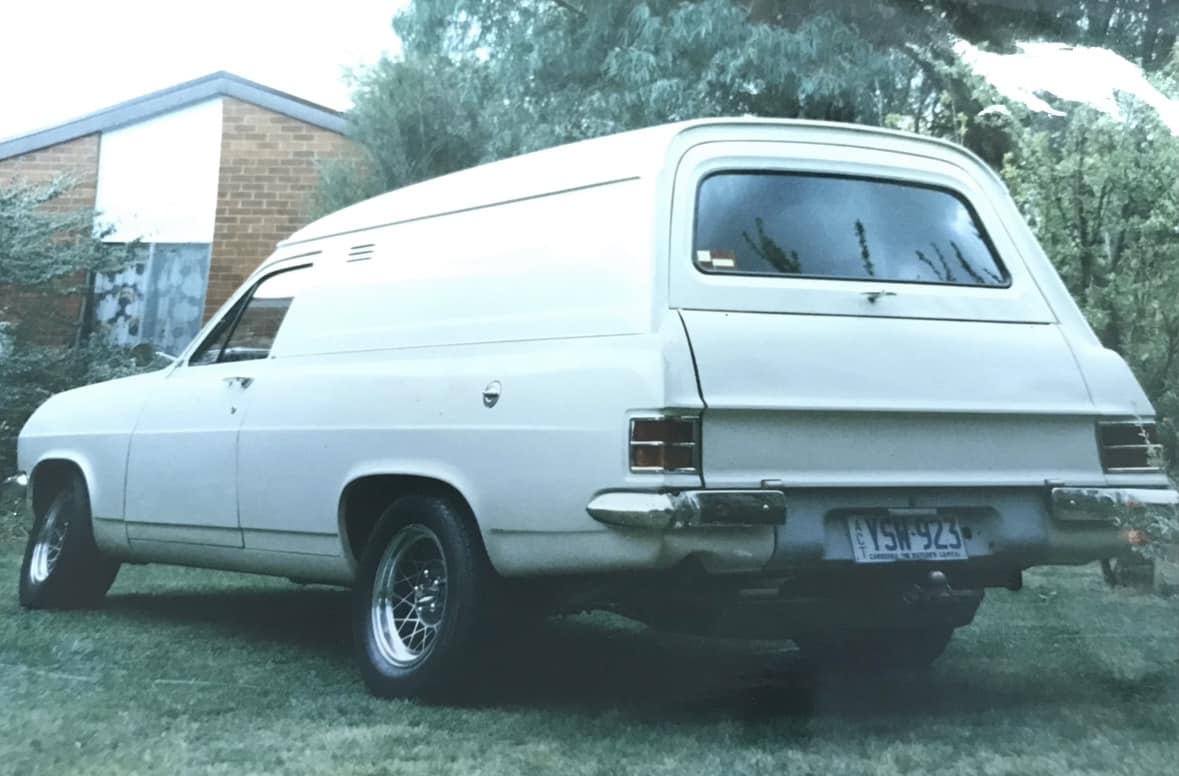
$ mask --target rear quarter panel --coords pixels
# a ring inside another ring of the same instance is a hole
[[[346,486],[361,475],[386,474],[425,476],[451,484],[470,502],[494,565],[503,574],[537,573],[557,567],[605,568],[650,560],[659,550],[658,542],[626,542],[590,518],[584,508],[596,492],[609,487],[699,485],[697,477],[665,478],[630,474],[627,461],[628,415],[672,406],[700,407],[690,353],[680,319],[666,309],[666,275],[654,258],[656,205],[649,180],[637,178],[329,238],[311,247],[323,249],[322,282],[294,303],[269,360],[255,382],[239,442],[240,504],[246,547],[275,532],[328,538],[339,534],[339,499]],[[590,536],[571,557],[561,558],[561,536]],[[492,381],[500,384],[501,397],[494,407],[484,406],[483,393]],[[544,552],[521,551],[528,538],[551,537]],[[353,244],[369,244],[371,259],[350,261]]]

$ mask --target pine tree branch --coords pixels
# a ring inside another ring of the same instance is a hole
[[[586,12],[563,0],[552,0],[556,5],[581,17],[586,18]]]

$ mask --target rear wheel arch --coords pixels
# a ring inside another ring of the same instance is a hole
[[[498,584],[464,502],[447,493],[414,490],[398,496],[384,509],[361,553],[352,598],[353,641],[359,669],[370,692],[382,698],[416,698],[428,701],[450,700],[469,690],[472,682],[478,682],[491,651],[487,650],[498,599]]]
[[[339,530],[342,544],[352,567],[356,568],[366,545],[382,515],[398,498],[411,495],[426,496],[444,499],[457,506],[473,536],[477,537],[486,558],[486,548],[483,544],[480,527],[470,502],[462,492],[451,483],[438,478],[426,476],[385,473],[364,475],[349,482],[342,491],[339,502]]]

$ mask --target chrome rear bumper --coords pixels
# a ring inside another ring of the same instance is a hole
[[[664,493],[633,491],[616,491],[599,494],[587,505],[587,511],[595,520],[610,525],[637,528],[658,529],[716,526],[731,527],[772,526],[784,525],[786,517],[786,500],[784,492],[771,490],[692,490]]]
[[[1052,517],[1063,522],[1123,522],[1128,518],[1158,514],[1173,517],[1179,515],[1179,492],[1168,488],[1150,489],[1146,488],[1058,487],[1051,490]]]

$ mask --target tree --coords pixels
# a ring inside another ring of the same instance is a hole
[[[443,56],[485,74],[484,82],[500,92],[504,102],[484,100],[484,104],[506,106],[514,116],[527,116],[528,139],[510,131],[508,145],[525,149],[673,120],[703,116],[749,114],[882,122],[886,114],[903,109],[912,88],[953,59],[948,30],[931,14],[888,13],[880,3],[793,3],[817,8],[786,14],[781,4],[704,0],[692,2],[615,0],[591,3],[509,2],[502,0],[428,0],[418,3],[394,22],[410,56]],[[938,55],[924,59],[917,49],[938,49]],[[881,28],[893,31],[891,37],[867,33]]]
[[[1018,40],[1041,38],[1109,47],[1153,70],[1165,65],[1179,26],[1179,0],[664,0],[417,0],[393,23],[405,46],[406,61],[443,59],[457,66],[469,93],[476,93],[489,142],[483,161],[572,140],[688,117],[749,114],[891,124],[972,144],[972,119],[987,103],[978,101],[979,83],[959,61],[952,46],[958,37],[990,48],[1011,49]],[[988,160],[999,167],[1004,149],[984,145]]]
[[[127,260],[123,249],[106,245],[94,231],[95,214],[92,209],[70,207],[66,202],[73,183],[65,177],[40,186],[16,182],[0,188],[0,397],[0,480],[15,470],[15,438],[28,416],[51,394],[79,385],[131,373],[141,368],[129,351],[85,338],[85,316],[78,313],[77,298],[88,299],[89,280],[94,272],[120,270]]]
[[[464,82],[465,75],[447,59],[422,57],[404,61],[381,60],[371,69],[354,78],[354,108],[350,115],[351,135],[363,151],[363,158],[334,161],[322,167],[317,208],[323,214],[379,193],[480,163],[487,143],[480,118],[479,87]]]
[[[1170,449],[1179,449],[1179,328],[1179,227],[1179,143],[1146,105],[1125,101],[1121,122],[1084,106],[1074,110],[1068,122],[1055,129],[1034,128],[1025,133],[1004,171],[1013,193],[1061,275],[1104,344],[1124,355],[1165,420],[1165,430]]]
[[[0,189],[0,286],[12,289],[6,297],[0,297],[0,320],[12,320],[16,305],[23,307],[22,324],[42,326],[47,315],[52,316],[55,311],[43,305],[24,304],[23,300],[49,295],[58,296],[78,291],[71,282],[80,272],[116,266],[113,253],[94,233],[94,211],[87,209],[72,209],[62,203],[74,184],[69,178],[60,178],[40,186],[16,182]]]
[[[682,119],[721,115],[785,116],[894,125],[966,141],[967,118],[983,108],[976,98],[979,84],[953,53],[952,28],[943,15],[917,2],[755,2],[731,0],[599,0],[593,3],[546,0],[418,0],[393,23],[404,44],[404,59],[384,62],[357,75],[352,131],[376,161],[371,173],[337,168],[324,171],[325,204],[334,205],[475,164],[575,140]]]
[[[1003,171],[1014,197],[1101,341],[1126,359],[1159,414],[1161,438],[1167,451],[1161,462],[1174,474],[1179,470],[1179,310],[1179,164],[1179,141],[1151,108],[1129,97],[1121,101],[1119,118],[1113,118],[1087,107],[1074,107],[1064,121],[1027,118],[1016,128],[1017,144]],[[1160,558],[1179,541],[1179,514],[1173,512],[1129,515],[1125,529],[1151,538],[1150,544],[1133,548],[1149,557]],[[1178,50],[1155,78],[1160,89],[1174,98],[1179,60]]]

